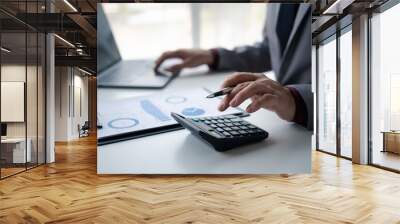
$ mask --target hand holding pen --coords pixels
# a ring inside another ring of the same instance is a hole
[[[259,73],[250,73],[238,72],[240,73],[235,73],[227,78],[224,82],[222,86],[223,89],[206,97],[210,98],[225,95],[224,99],[221,102],[218,109],[222,111],[226,110],[229,107],[236,107],[243,103],[246,99],[251,99],[251,103],[247,106],[246,110],[249,114],[255,112],[261,108],[267,109],[276,113],[281,118],[288,121],[293,120],[295,114],[296,106],[293,96],[288,87],[283,86],[279,83],[270,79],[263,74]]]

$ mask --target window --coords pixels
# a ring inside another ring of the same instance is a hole
[[[371,20],[372,37],[371,38],[371,79],[370,118],[372,123],[370,132],[371,134],[372,146],[371,161],[373,164],[393,169],[400,170],[400,99],[400,63],[398,62],[400,47],[398,41],[400,37],[397,27],[400,20],[400,6],[399,4],[381,13],[374,14]]]
[[[248,3],[237,3],[233,4],[200,4],[201,8],[197,9],[200,11],[200,45],[197,47],[206,48],[211,48],[217,46],[222,46],[227,48],[231,48],[242,45],[249,44],[263,40],[261,35],[266,13],[266,5],[257,3],[250,4]],[[241,35],[237,35],[240,30],[246,31],[239,34]],[[222,9],[225,13],[219,13]]]
[[[317,52],[317,125],[317,149],[326,152],[350,159],[352,156],[352,68],[352,27],[350,23],[349,25],[336,32],[337,33],[324,40],[318,45]]]
[[[352,157],[352,39],[351,26],[349,26],[340,37],[340,151],[342,156],[350,158]]]
[[[186,4],[182,3],[154,4],[108,4],[104,3],[104,10],[108,18],[121,54],[124,59],[132,59],[155,58],[165,51],[180,48],[201,48],[222,47],[231,48],[235,46],[247,44],[251,44],[262,39],[262,31],[266,10],[265,4],[255,3],[251,4],[247,3],[240,4],[234,3]],[[220,9],[225,11],[223,18],[219,12]],[[143,43],[152,43],[151,45]]]
[[[317,89],[318,99],[318,133],[317,146],[319,150],[325,151],[331,153],[336,153],[336,108],[336,75],[337,77],[336,68],[336,40],[334,35],[327,42],[320,45],[318,49],[318,85]]]

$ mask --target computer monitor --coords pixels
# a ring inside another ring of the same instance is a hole
[[[1,134],[2,138],[3,136],[7,136],[7,124],[5,123],[1,123]]]

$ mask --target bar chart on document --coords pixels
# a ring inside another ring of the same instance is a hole
[[[214,116],[228,114],[237,114],[243,112],[237,108],[229,108],[223,112],[218,111],[219,98],[207,99],[205,97],[208,93],[205,89],[199,88],[190,91],[180,92],[175,91],[169,93],[155,94],[147,96],[134,97],[116,101],[108,102],[100,101],[98,105],[98,118],[101,123],[102,128],[98,130],[98,136],[99,138],[157,127],[167,126],[177,123],[169,114],[173,112],[189,117]]]

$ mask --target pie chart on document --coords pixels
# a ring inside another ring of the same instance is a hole
[[[117,118],[119,119],[110,120],[112,121],[108,122],[108,126],[114,129],[118,129],[131,128],[139,124],[139,121],[135,119],[131,118]]]
[[[182,112],[183,115],[188,116],[199,116],[204,114],[205,112],[206,111],[200,108],[192,107],[188,107],[190,108],[185,108]]]

